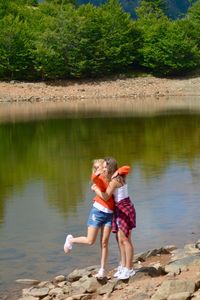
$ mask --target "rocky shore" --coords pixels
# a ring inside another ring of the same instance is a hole
[[[170,109],[200,109],[200,77],[196,76],[188,78],[171,79],[163,78],[158,78],[151,76],[146,77],[124,78],[119,77],[99,80],[60,81],[52,82],[20,82],[16,81],[4,82],[0,82],[0,121],[5,120],[13,120],[23,117],[23,118],[48,117],[52,114],[58,114],[66,112],[93,111],[111,112],[121,110],[130,112],[155,112]]]
[[[92,299],[103,300],[107,299],[114,300],[145,300],[149,299],[156,300],[200,300],[200,239],[195,243],[186,245],[181,250],[172,245],[157,249],[149,250],[143,253],[136,255],[134,262],[134,267],[137,273],[128,280],[118,280],[112,277],[115,270],[111,270],[106,277],[101,280],[97,280],[93,275],[97,272],[99,266],[93,266],[82,269],[77,269],[69,274],[62,274],[55,277],[51,280],[39,282],[38,280],[26,279],[18,279],[17,282],[23,285],[21,296],[15,299],[22,300],[83,300]],[[9,298],[5,296],[4,300]]]
[[[73,81],[73,80],[46,82],[34,82],[36,83],[15,81],[5,82],[0,82],[0,102],[8,102],[12,103],[19,102],[49,102],[60,101],[64,102],[78,100],[99,98],[103,99],[122,98],[154,97],[171,96],[200,96],[200,77],[195,77],[176,79],[162,78],[158,78],[151,76],[146,77],[124,78],[119,78],[92,80],[80,80]]]

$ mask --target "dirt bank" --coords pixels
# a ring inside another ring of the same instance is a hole
[[[199,109],[200,105],[200,77],[196,77],[180,79],[172,79],[149,77],[134,78],[105,80],[81,81],[66,81],[30,83],[12,81],[10,82],[0,82],[0,121],[7,119],[14,120],[19,117],[23,117],[27,116],[31,117],[51,115],[53,113],[73,112],[84,111],[119,111],[123,110],[129,112],[153,112],[163,110],[176,108]]]

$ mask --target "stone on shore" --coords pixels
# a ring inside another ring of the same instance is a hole
[[[34,285],[39,284],[39,280],[33,279],[17,279],[16,282],[19,283],[30,285]]]
[[[153,295],[152,300],[161,300],[168,299],[169,296],[173,297],[172,296],[173,294],[182,293],[189,293],[189,297],[195,290],[195,282],[190,280],[167,280],[168,281],[164,281],[160,287],[158,288],[157,292]]]
[[[89,300],[104,300],[108,299],[113,300],[187,300],[200,300],[200,242],[199,240],[194,244],[188,244],[182,249],[178,249],[174,246],[168,246],[157,249],[152,249],[136,255],[134,263],[137,267],[136,274],[128,280],[119,280],[111,278],[115,270],[111,270],[105,280],[98,280],[93,276],[98,270],[99,266],[93,266],[82,269],[77,269],[69,274],[58,275],[49,281],[43,281],[36,284],[29,288],[22,290],[22,296],[19,300]],[[24,278],[24,284],[30,281]],[[22,284],[23,280],[16,281]]]

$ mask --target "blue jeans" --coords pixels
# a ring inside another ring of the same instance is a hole
[[[87,224],[89,226],[100,228],[102,226],[106,226],[111,227],[112,225],[113,213],[106,213],[99,210],[94,207],[93,206],[90,212]]]

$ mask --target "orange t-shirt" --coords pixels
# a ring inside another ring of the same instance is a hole
[[[130,166],[123,166],[119,168],[118,169],[117,171],[119,175],[127,175],[130,171],[131,167],[130,169]]]
[[[93,173],[91,177],[92,182],[96,184],[99,189],[103,192],[105,192],[108,186],[108,183],[102,175],[96,175]],[[103,206],[108,209],[113,211],[114,209],[114,199],[112,195],[107,201],[106,201],[102,199],[102,198],[97,195],[96,194],[92,201],[95,201]]]
[[[95,175],[94,172],[91,176],[91,179],[93,183],[95,183],[100,190],[100,191],[105,192],[108,186],[108,182],[105,179],[103,175]],[[97,195],[93,198],[93,201],[95,201],[102,205],[110,210],[114,210],[114,197],[112,196],[106,201],[102,199],[102,198]],[[121,167],[117,170],[119,175],[126,175],[129,173],[130,169],[130,167],[128,166],[124,166],[122,167]]]

